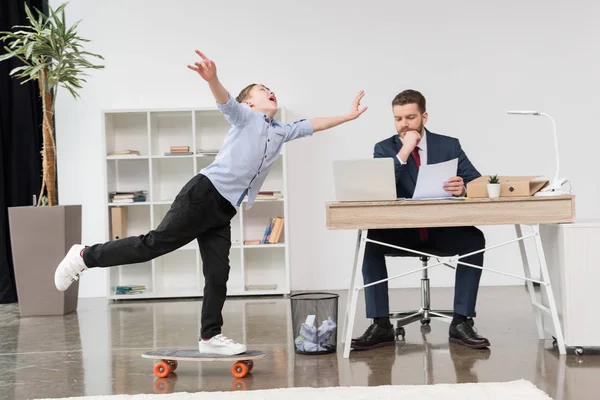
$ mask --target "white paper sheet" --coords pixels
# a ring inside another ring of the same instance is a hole
[[[443,187],[444,183],[452,177],[457,175],[458,158],[456,158],[451,160],[439,163],[428,165],[421,165],[419,169],[418,177],[414,193],[412,199],[417,200],[430,199],[451,198],[452,194],[445,191]]]

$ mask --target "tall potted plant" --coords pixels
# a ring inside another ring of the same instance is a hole
[[[49,6],[48,15],[36,9],[34,14],[25,2],[24,7],[29,25],[13,27],[12,32],[0,32],[0,38],[7,53],[0,57],[0,62],[16,57],[22,64],[10,72],[10,76],[25,82],[37,80],[42,100],[43,115],[42,180],[37,206],[9,208],[10,231],[19,303],[22,315],[64,314],[73,311],[77,307],[78,285],[73,284],[69,291],[59,292],[55,289],[53,279],[54,269],[72,244],[81,242],[81,205],[67,206],[58,205],[56,177],[56,152],[54,122],[56,100],[59,86],[65,88],[75,99],[79,98],[78,91],[86,81],[84,69],[99,69],[105,66],[92,64],[88,59],[92,57],[103,59],[101,55],[83,51],[83,44],[90,41],[77,35],[78,22],[68,27],[66,23],[65,12],[66,3],[55,9]]]

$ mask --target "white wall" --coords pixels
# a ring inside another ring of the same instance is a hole
[[[57,121],[60,201],[64,204],[83,203],[83,241],[89,245],[106,237],[102,196],[101,109],[116,108],[201,106],[215,104],[205,83],[185,66],[195,60],[194,48],[199,48],[215,60],[222,81],[234,94],[250,82],[262,82],[276,91],[290,118],[336,115],[346,112],[358,90],[364,89],[369,110],[358,120],[289,144],[292,289],[339,289],[348,287],[356,233],[326,230],[324,202],[334,198],[331,164],[334,159],[371,157],[374,143],[395,134],[390,102],[401,89],[416,88],[428,98],[429,130],[458,137],[470,158],[482,174],[554,174],[553,144],[547,119],[507,116],[506,109],[538,109],[554,115],[560,132],[562,175],[572,178],[578,217],[596,217],[600,196],[595,169],[583,166],[583,161],[596,162],[598,144],[595,116],[599,103],[597,17],[600,7],[594,0],[563,2],[509,0],[501,2],[451,1],[408,1],[366,2],[353,0],[249,1],[147,0],[72,0],[67,8],[69,21],[82,20],[78,33],[93,40],[87,50],[104,54],[106,69],[92,74],[77,103],[62,91],[57,104]],[[519,273],[521,264],[516,244],[505,250],[495,250],[485,255],[488,267]],[[95,269],[82,277],[81,296],[105,296],[105,271]],[[511,227],[484,228],[489,244],[510,239],[515,235]],[[519,284],[516,280],[487,273],[482,277],[482,285]],[[434,274],[436,286],[452,284],[451,272]],[[418,276],[403,285],[418,285]]]

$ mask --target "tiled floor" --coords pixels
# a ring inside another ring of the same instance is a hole
[[[63,317],[20,318],[17,305],[0,305],[0,398],[4,400],[181,391],[209,391],[248,390],[303,386],[435,384],[441,383],[505,381],[526,378],[556,399],[599,399],[596,385],[600,374],[600,356],[559,356],[548,341],[538,341],[530,304],[524,287],[483,287],[480,291],[477,327],[493,343],[489,351],[473,350],[449,344],[447,338],[447,324],[433,320],[430,333],[422,333],[419,323],[408,326],[405,342],[399,341],[395,349],[391,347],[351,354],[349,361],[343,358],[341,344],[336,354],[320,356],[296,355],[293,349],[289,298],[236,298],[226,301],[224,333],[247,343],[249,348],[266,351],[268,357],[257,361],[251,375],[237,381],[230,373],[231,363],[208,363],[180,362],[176,375],[159,381],[152,373],[153,361],[141,358],[142,351],[158,347],[196,347],[201,299],[190,300],[112,303],[101,299],[81,299],[77,312]],[[413,307],[419,304],[419,293],[415,290],[391,290],[392,304]],[[451,305],[452,289],[432,289],[432,306]],[[361,298],[355,337],[368,326]],[[346,292],[340,292],[339,317],[343,316]]]

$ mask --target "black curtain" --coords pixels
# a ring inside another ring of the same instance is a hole
[[[32,81],[22,85],[20,80],[9,76],[9,72],[16,67],[22,65],[18,60],[12,59],[0,63],[0,303],[11,303],[17,301],[17,295],[11,250],[8,214],[8,207],[33,204],[33,195],[40,196],[42,166],[41,157],[42,141],[42,106],[37,81]],[[31,9],[35,8],[47,14],[48,0],[0,0],[0,31],[11,31],[14,25],[28,25],[24,5],[25,1]],[[0,42],[0,54],[5,54],[4,46],[6,42]]]

